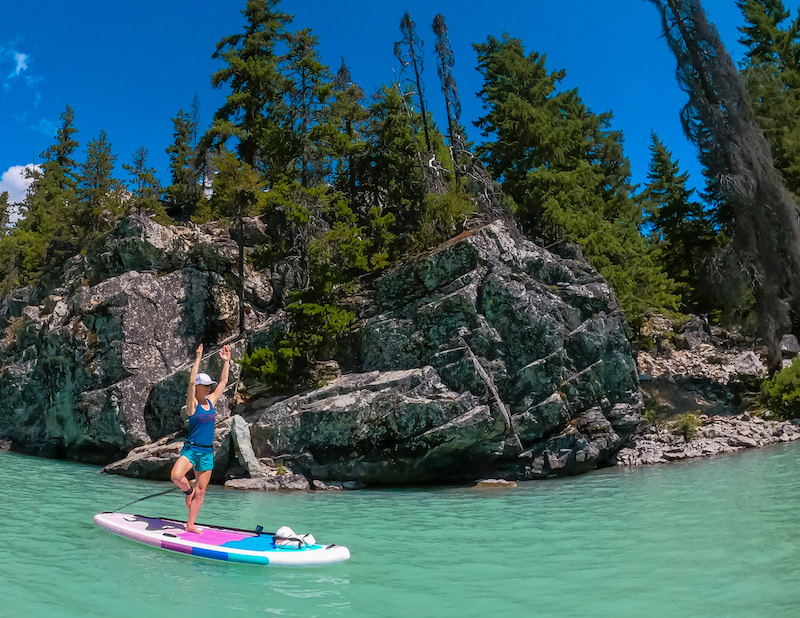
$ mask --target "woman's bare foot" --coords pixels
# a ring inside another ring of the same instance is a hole
[[[197,534],[202,534],[202,531],[192,524],[192,525],[187,524],[185,528],[186,531],[189,532]]]
[[[195,494],[191,493],[187,495],[185,495],[185,502],[187,509],[189,508],[194,495]]]

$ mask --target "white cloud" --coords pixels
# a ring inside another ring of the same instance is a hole
[[[0,193],[9,192],[9,202],[12,204],[21,203],[24,199],[28,188],[33,179],[27,177],[26,171],[34,168],[41,169],[33,164],[29,164],[24,166],[20,165],[12,166],[1,175],[0,180]],[[12,223],[14,223],[18,217],[18,209],[14,208],[12,212]]]
[[[24,71],[28,69],[28,61],[29,57],[27,54],[14,51],[13,54],[16,65],[14,69],[9,76],[9,78],[18,76]]]
[[[19,51],[13,44],[0,45],[0,72],[0,80],[3,92],[8,92],[17,84],[24,84],[34,95],[33,107],[37,106],[41,97],[38,89],[38,85],[42,78],[34,74],[30,67],[33,60],[29,54]]]

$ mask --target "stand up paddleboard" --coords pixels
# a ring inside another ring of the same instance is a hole
[[[298,542],[299,547],[276,546],[274,533],[259,532],[200,524],[196,524],[201,534],[184,531],[185,522],[176,520],[121,513],[104,512],[96,515],[93,520],[97,525],[123,537],[167,550],[217,560],[272,566],[320,566],[344,561],[350,558],[350,551],[344,546],[314,544],[309,546]]]

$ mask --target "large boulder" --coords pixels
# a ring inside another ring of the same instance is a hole
[[[349,341],[337,360],[347,372],[328,386],[250,411],[253,446],[258,456],[290,458],[293,468],[314,480],[350,480],[378,483],[444,482],[498,473],[510,478],[531,478],[580,472],[605,463],[640,424],[641,399],[636,368],[623,317],[610,287],[577,255],[562,257],[521,238],[500,221],[465,234],[383,276],[366,293],[368,300],[354,303],[360,318],[355,344]]]
[[[219,375],[220,365],[214,346],[234,336],[238,327],[238,301],[232,284],[237,245],[219,229],[166,228],[145,217],[126,218],[106,240],[101,251],[68,260],[60,286],[38,304],[20,305],[24,300],[39,301],[33,292],[16,293],[1,303],[7,335],[0,343],[0,436],[10,441],[13,449],[39,454],[105,463],[176,431],[183,425],[179,412],[185,400],[186,379],[197,343],[205,342],[209,352],[200,369]],[[254,328],[265,318],[258,308],[271,296],[260,277],[251,276],[260,282],[258,303],[245,305],[248,326]],[[233,346],[235,358],[241,357],[246,343],[240,342]],[[224,399],[217,408],[223,419],[230,411]],[[233,363],[231,381],[236,381],[238,366]]]

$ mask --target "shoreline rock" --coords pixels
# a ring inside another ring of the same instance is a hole
[[[633,466],[657,464],[735,452],[748,448],[756,448],[772,444],[794,441],[800,439],[800,427],[788,421],[772,421],[745,413],[734,417],[700,415],[701,426],[696,429],[697,435],[687,442],[680,432],[672,428],[661,428],[638,435],[619,451],[611,462],[613,466]]]

